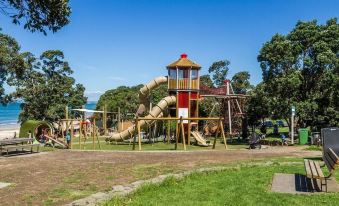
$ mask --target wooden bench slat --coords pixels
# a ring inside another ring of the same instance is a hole
[[[312,178],[312,173],[310,169],[310,164],[308,159],[304,159],[306,174],[306,175],[308,178]]]
[[[10,145],[2,147],[4,149],[11,148],[15,148],[28,147],[37,146],[40,144],[25,144],[23,145]]]
[[[318,174],[318,177],[321,179],[325,179],[325,177],[322,170],[321,169],[320,165],[318,161],[313,161],[315,168]]]
[[[312,173],[312,177],[315,178],[319,178],[319,176],[314,164],[314,161],[310,160],[309,159],[310,168]]]

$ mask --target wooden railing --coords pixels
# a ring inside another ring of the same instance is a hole
[[[189,83],[189,79],[187,78],[183,79],[179,79],[178,81],[175,79],[169,79],[169,89],[199,89],[199,83],[198,79],[191,80],[191,86]]]

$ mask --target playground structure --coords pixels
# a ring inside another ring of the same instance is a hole
[[[141,150],[142,129],[148,134],[149,139],[160,134],[155,132],[159,123],[168,130],[162,132],[168,144],[175,141],[175,150],[180,141],[186,151],[186,145],[191,145],[191,140],[198,145],[203,146],[209,146],[209,142],[203,136],[199,131],[199,121],[204,120],[209,124],[206,125],[214,125],[210,136],[214,135],[213,147],[215,149],[216,139],[220,133],[223,140],[225,148],[227,148],[226,137],[235,133],[232,124],[232,118],[243,117],[243,105],[247,95],[241,95],[235,94],[229,80],[225,81],[225,85],[219,88],[211,88],[200,85],[200,78],[199,73],[201,66],[194,62],[188,59],[186,54],[182,54],[180,58],[167,66],[168,76],[164,76],[158,77],[146,84],[139,90],[139,105],[135,114],[135,119],[131,122],[124,122],[131,124],[127,129],[124,129],[119,107],[118,112],[108,112],[106,104],[103,106],[101,111],[97,110],[91,110],[83,108],[79,109],[69,109],[66,105],[65,112],[65,119],[62,119],[55,125],[56,131],[51,128],[42,135],[54,144],[57,144],[65,148],[73,148],[73,144],[77,138],[78,149],[86,149],[87,140],[92,140],[93,149],[96,149],[96,143],[101,149],[99,136],[106,137],[106,142],[119,142],[128,140],[133,141],[133,149],[135,149],[136,139],[138,137],[139,150]],[[228,111],[224,116],[212,117],[199,117],[199,104],[202,99],[210,97],[216,98]],[[167,84],[168,96],[160,100],[155,106],[151,106],[149,97],[152,90],[163,84]],[[116,114],[117,128],[115,133],[108,132],[107,123],[107,113]],[[79,119],[69,118],[69,111],[80,112]],[[98,114],[102,116],[101,120],[102,128],[100,129],[96,121]],[[224,124],[228,125],[229,132],[225,135]],[[93,114],[90,118],[86,118],[86,111]],[[65,136],[70,137],[70,140],[64,142]],[[175,125],[175,131],[173,131],[173,125]]]
[[[186,54],[182,54],[181,58],[167,66],[168,76],[158,77],[142,87],[139,92],[139,98],[140,104],[136,113],[135,123],[127,129],[121,132],[113,134],[107,141],[123,141],[129,139],[133,139],[133,148],[135,148],[136,137],[135,134],[138,136],[139,150],[141,150],[141,128],[149,126],[158,121],[167,121],[167,132],[168,142],[169,144],[170,129],[169,125],[174,121],[176,122],[175,137],[175,150],[177,147],[178,142],[182,142],[186,151],[186,142],[190,146],[191,134],[196,141],[196,142],[203,146],[208,146],[207,142],[198,131],[198,120],[216,121],[217,128],[215,132],[215,138],[220,132],[224,140],[225,148],[227,148],[226,140],[223,123],[223,118],[217,117],[199,117],[199,102],[201,98],[200,93],[200,81],[199,72],[201,66],[188,59]],[[151,91],[160,85],[167,83],[169,96],[162,99],[158,104],[151,108],[149,108],[149,95]],[[150,112],[144,117],[139,117],[146,112]],[[213,146],[214,149],[215,147],[216,138],[215,140]]]
[[[224,124],[228,126],[228,130],[230,136],[239,134],[242,128],[242,123],[245,117],[244,108],[248,95],[240,94],[236,94],[234,91],[230,80],[225,80],[224,85],[218,88],[212,88],[201,85],[200,90],[200,96],[204,98],[215,98],[221,106],[221,116],[223,114]],[[206,125],[212,125],[209,131],[216,129],[215,123],[210,123]]]

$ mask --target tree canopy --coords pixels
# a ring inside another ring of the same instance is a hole
[[[234,75],[231,80],[232,87],[235,93],[238,94],[246,94],[248,90],[252,88],[252,86],[250,83],[249,78],[250,80],[250,75],[248,71],[242,71],[235,74]]]
[[[34,57],[34,55],[30,53],[24,53],[24,65],[25,69],[20,79],[16,78],[8,79],[8,84],[15,87],[16,91],[11,95],[16,99],[22,100],[21,107],[22,110],[19,116],[19,121],[23,122],[29,119],[52,121],[55,121],[65,117],[65,107],[70,105],[70,108],[78,108],[86,103],[87,99],[84,95],[85,89],[83,85],[75,83],[75,79],[70,76],[73,72],[68,63],[64,58],[63,52],[56,50],[50,50],[45,52],[38,58]]]
[[[297,121],[300,126],[330,125],[334,126],[339,124],[339,97],[338,93],[339,83],[339,26],[336,19],[330,19],[323,25],[319,25],[317,21],[303,22],[299,21],[293,29],[286,35],[275,34],[271,40],[265,43],[261,49],[258,58],[263,72],[264,90],[270,99],[269,103],[273,116],[278,116],[287,120],[290,115],[290,109],[292,105],[296,106],[297,112]]]
[[[15,39],[5,34],[1,33],[1,29],[0,31],[0,104],[4,104],[8,103],[11,99],[10,100],[10,95],[6,95],[4,87],[8,79],[19,78],[21,78],[24,70],[24,60],[22,54],[20,54],[19,49],[20,51],[20,47],[19,45]]]
[[[222,60],[214,62],[210,67],[209,66],[208,72],[212,74],[212,78],[214,83],[216,86],[220,86],[224,84],[224,80],[226,80],[228,74],[230,62],[227,60]]]
[[[71,13],[68,0],[38,0],[34,1],[30,0],[0,0],[0,11],[3,15],[11,17],[14,24],[19,24],[23,23],[24,28],[32,32],[38,31],[47,34],[47,29],[53,32],[57,31],[70,22],[69,18]]]

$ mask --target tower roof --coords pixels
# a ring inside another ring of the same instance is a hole
[[[176,61],[168,65],[167,68],[176,68],[176,67],[180,68],[184,68],[189,69],[189,68],[200,69],[201,67],[200,65],[194,62],[187,58],[187,54],[181,54],[181,58],[180,58]]]

